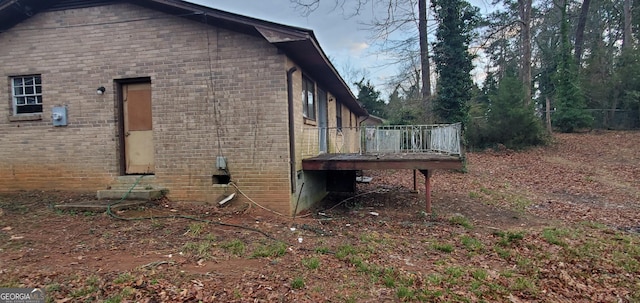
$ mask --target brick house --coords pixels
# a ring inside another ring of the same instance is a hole
[[[226,183],[232,182],[247,196],[268,208],[289,215],[307,208],[326,195],[326,171],[303,171],[302,158],[336,149],[334,142],[354,130],[367,115],[321,49],[312,31],[251,18],[177,0],[104,1],[48,0],[0,0],[0,78],[0,97],[6,100],[0,104],[0,191],[33,190],[59,190],[92,191],[105,190],[129,176],[146,175],[147,187],[169,189],[169,198],[182,201],[216,202],[220,196],[235,189]],[[340,152],[354,152],[357,145],[343,145]],[[322,132],[318,129],[343,128],[342,132]]]

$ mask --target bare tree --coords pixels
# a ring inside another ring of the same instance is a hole
[[[532,0],[518,0],[521,32],[520,31],[521,41],[521,48],[522,54],[521,71],[520,69],[522,83],[524,88],[524,103],[528,106],[532,100],[532,81],[531,66],[532,62],[531,55],[531,20]]]
[[[632,23],[631,0],[624,0],[624,23],[623,46],[623,50],[629,49],[632,45],[633,44],[632,39]]]
[[[431,104],[431,92],[430,67],[428,41],[428,35],[427,0],[418,0],[419,20],[419,27],[420,55],[421,67],[422,89],[422,103],[426,117],[427,123],[433,123],[433,118]]]
[[[333,9],[339,9],[344,13],[348,11],[347,16],[351,17],[360,14],[365,5],[370,4],[374,11],[384,12],[381,16],[377,16],[370,22],[365,24],[372,35],[372,39],[380,42],[385,53],[393,53],[395,59],[391,64],[413,61],[413,57],[420,57],[420,65],[422,106],[427,122],[432,122],[431,107],[430,101],[431,97],[431,72],[428,35],[428,5],[427,0],[363,0],[350,1],[344,0],[333,0]],[[308,15],[319,8],[321,0],[290,0],[296,7],[302,10],[303,14]],[[390,39],[393,33],[399,32],[405,33],[411,33],[407,39],[395,41]],[[415,11],[416,1],[418,8],[417,15]],[[415,45],[420,46],[417,50]]]
[[[583,49],[584,37],[584,33],[590,5],[591,0],[584,0],[582,4],[581,11],[579,16],[578,23],[576,28],[575,43],[575,51],[574,55],[577,63],[579,65],[581,60]]]

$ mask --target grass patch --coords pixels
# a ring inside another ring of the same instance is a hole
[[[496,246],[495,248],[494,246],[494,251],[503,259],[507,260],[511,258],[511,253],[509,249],[504,248],[500,246]]]
[[[376,232],[371,232],[367,233],[363,233],[360,237],[360,240],[363,242],[367,243],[368,242],[373,242],[377,243],[381,242],[381,236]]]
[[[519,255],[516,259],[516,264],[521,273],[524,273],[531,277],[532,276],[537,276],[540,269],[533,259],[530,258],[523,255]]]
[[[454,250],[453,246],[451,244],[443,243],[435,243],[433,244],[432,245],[433,249],[446,253],[452,253]]]
[[[0,288],[18,288],[20,284],[20,282],[17,278],[13,277],[12,277],[8,279],[10,280],[0,282]]]
[[[351,255],[355,255],[357,252],[357,250],[352,246],[348,244],[338,247],[335,255],[337,259],[344,260],[347,256]]]
[[[57,292],[61,290],[61,285],[58,283],[54,283],[50,284],[45,287],[45,291],[48,293],[50,293]]]
[[[134,276],[129,273],[122,273],[115,279],[113,281],[114,284],[123,284],[127,283],[132,282],[135,280]]]
[[[198,242],[188,242],[184,244],[182,248],[182,252],[187,255],[194,258],[207,260],[212,257],[211,252],[213,245],[210,241],[202,241]]]
[[[475,238],[470,236],[465,235],[461,237],[461,242],[462,244],[468,251],[473,252],[480,252],[484,250],[484,246],[481,241]]]
[[[519,232],[511,231],[504,232],[500,231],[496,231],[492,235],[499,237],[498,245],[505,247],[509,246],[516,245],[523,239],[525,235],[525,231],[517,231]]]
[[[187,231],[187,234],[193,237],[197,237],[198,236],[203,232],[205,225],[204,223],[196,222],[190,224]]]
[[[302,289],[305,285],[304,279],[301,277],[297,277],[293,279],[291,283],[291,288],[294,289]]]
[[[474,227],[473,226],[469,220],[469,219],[464,216],[460,215],[455,215],[449,219],[449,222],[452,224],[461,226],[467,229],[471,229]]]
[[[318,269],[320,265],[320,260],[316,257],[310,257],[312,258],[304,259],[302,260],[302,264],[309,269],[314,270]]]
[[[535,282],[530,279],[526,277],[517,277],[513,283],[511,289],[515,291],[518,291],[534,295],[538,292]]]
[[[78,289],[72,290],[69,294],[70,297],[75,298],[87,297],[92,294],[98,292],[99,290],[97,283],[91,283],[91,281],[87,281],[87,285]]]
[[[530,200],[524,197],[519,196],[515,196],[511,198],[511,203],[514,207],[517,212],[521,213],[521,214],[525,212],[526,208],[533,204],[534,203]]]
[[[397,284],[396,282],[398,273],[392,268],[386,268],[382,270],[382,281],[385,286],[389,288],[394,288]]]
[[[287,246],[284,242],[278,242],[268,245],[263,245],[256,248],[253,252],[251,256],[252,258],[269,257],[279,257],[285,255]]]
[[[237,256],[241,256],[244,254],[245,250],[245,245],[242,241],[238,239],[235,239],[221,244],[221,247],[232,254]]]
[[[321,254],[329,254],[330,252],[329,248],[322,246],[324,247],[319,247],[315,249],[315,252]]]
[[[105,300],[104,303],[121,303],[122,301],[122,297],[121,295],[118,295],[111,297]]]
[[[451,266],[453,267],[448,267],[445,269],[445,273],[449,276],[446,280],[447,283],[451,285],[455,285],[459,284],[460,280],[461,277],[465,274],[465,270],[461,267],[455,266]]]
[[[485,281],[488,276],[488,274],[486,270],[484,269],[477,269],[471,272],[473,278],[479,281]]]
[[[568,234],[569,233],[565,230],[553,228],[545,228],[542,232],[542,238],[546,241],[551,244],[556,245],[563,247],[567,247],[567,243],[560,239]]]
[[[426,279],[429,285],[434,285],[432,286],[440,285],[443,281],[443,277],[441,274],[437,273],[431,273],[433,274],[429,274]]]
[[[124,287],[120,292],[120,293],[105,300],[104,303],[119,303],[123,301],[124,299],[130,297],[133,293],[134,295],[134,290],[130,287]]]
[[[415,291],[407,287],[403,286],[397,288],[396,293],[397,297],[402,300],[411,300],[415,299]]]

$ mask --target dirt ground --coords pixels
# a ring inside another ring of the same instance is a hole
[[[51,208],[57,203],[92,200],[95,193],[27,192],[0,194],[0,287],[39,287],[45,289],[48,302],[396,302],[401,301],[456,302],[640,302],[640,132],[605,132],[556,135],[552,145],[525,151],[493,150],[467,153],[467,172],[436,171],[433,177],[433,214],[425,214],[423,178],[418,172],[418,193],[413,190],[413,171],[365,171],[364,175],[374,177],[370,184],[359,184],[357,194],[330,195],[321,205],[298,218],[285,218],[247,204],[235,203],[227,207],[160,200],[150,206],[115,212],[118,219],[103,213],[60,211]]]

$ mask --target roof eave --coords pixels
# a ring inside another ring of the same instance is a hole
[[[312,30],[280,24],[232,13],[180,0],[138,0],[131,2],[141,6],[151,7],[168,13],[172,13],[194,21],[225,27],[248,34],[262,37],[285,53],[306,71],[313,75],[316,80],[332,92],[335,96],[358,116],[365,116],[369,114],[360,106],[350,89],[328,58],[320,46]],[[0,0],[0,32],[8,29],[29,17],[32,13],[36,13],[50,7],[58,2],[54,0]],[[23,11],[22,15],[11,14],[12,8]]]

